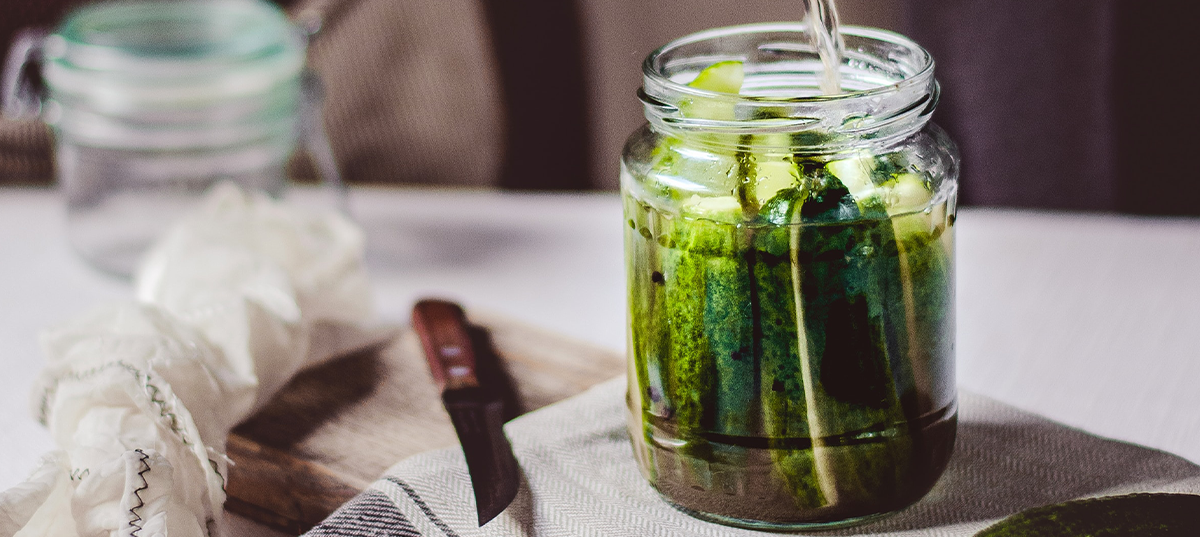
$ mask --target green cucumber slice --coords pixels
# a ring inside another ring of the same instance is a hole
[[[689,86],[695,88],[719,93],[738,94],[744,79],[743,64],[739,61],[724,61],[713,64],[701,71]],[[730,120],[735,119],[735,112],[733,102],[726,100],[702,97],[692,97],[681,103],[680,109],[685,117],[719,120]]]
[[[726,152],[714,150],[708,147],[697,151],[687,151],[695,148],[697,144],[708,144],[714,147],[731,146],[737,143],[736,136],[725,134],[698,134],[685,139],[673,136],[665,136],[653,151],[653,172],[648,178],[653,190],[677,200],[688,194],[668,186],[670,177],[681,177],[684,183],[695,183],[713,191],[732,190],[736,178],[733,173],[737,168],[736,157],[732,149]],[[742,63],[738,61],[725,61],[711,65],[700,72],[689,85],[697,88],[716,92],[738,94],[744,77]],[[713,98],[691,97],[680,104],[680,113],[686,117],[719,120],[733,120],[735,112],[732,102]]]
[[[688,86],[709,91],[735,94],[739,93],[744,79],[744,67],[741,61],[732,60],[719,62],[711,65],[702,70]]]
[[[812,509],[827,504],[817,478],[813,449],[787,444],[810,436],[807,407],[800,364],[801,357],[797,329],[792,266],[788,255],[791,235],[800,231],[794,226],[788,225],[796,216],[804,199],[804,190],[795,187],[778,191],[764,206],[768,219],[778,225],[758,230],[754,276],[759,306],[761,345],[759,352],[760,395],[763,430],[766,436],[782,443],[770,451],[776,478],[793,499],[799,509]]]
[[[849,158],[831,161],[826,164],[826,169],[841,182],[855,200],[862,201],[876,195],[876,186],[872,178],[877,165],[874,157],[864,152]]]
[[[712,411],[714,390],[713,375],[714,363],[705,329],[704,312],[704,294],[698,291],[706,288],[705,256],[680,248],[664,249],[663,258],[667,332],[670,343],[665,363],[667,400],[676,424],[678,436],[690,442],[682,451],[697,457],[702,454],[694,452],[699,446],[698,438]]]
[[[801,178],[799,169],[793,162],[785,160],[768,160],[764,161],[761,157],[756,167],[755,190],[755,196],[758,200],[765,201],[764,207],[783,190],[795,188],[800,185]]]
[[[693,195],[684,202],[680,211],[684,217],[709,220],[719,222],[736,224],[742,221],[742,206],[738,200],[731,196],[707,196]]]
[[[750,278],[750,267],[745,258],[737,254],[729,256],[707,256],[704,294],[705,306],[704,315],[706,332],[715,367],[712,372],[716,389],[713,431],[721,434],[735,436],[751,436],[758,432],[754,408],[758,405],[756,389],[757,364],[754,358],[754,314],[752,301],[746,299],[754,295]]]
[[[1189,536],[1200,535],[1200,495],[1156,493],[1141,493],[1128,495],[1079,500],[1025,510],[979,532],[975,537],[1073,537],[1077,536],[1108,537],[1141,535],[1150,536]]]
[[[887,200],[888,212],[893,215],[908,213],[925,209],[929,204],[932,198],[932,193],[928,190],[922,177],[914,173],[903,173],[895,175],[890,184],[890,192]]]
[[[817,477],[823,496],[833,502],[866,502],[891,495],[903,483],[910,471],[911,440],[904,434],[869,443],[843,445],[824,443],[824,439],[873,430],[887,431],[906,422],[894,376],[893,359],[902,364],[904,358],[891,356],[885,312],[897,291],[900,274],[895,255],[862,256],[862,247],[884,249],[895,244],[889,219],[879,217],[882,208],[866,203],[859,214],[843,214],[858,209],[842,201],[852,197],[848,188],[835,177],[829,178],[823,191],[801,209],[801,217],[819,219],[828,211],[838,211],[839,220],[859,223],[799,228],[792,242],[792,261],[801,372],[807,407],[808,426],[815,443],[813,454]]]

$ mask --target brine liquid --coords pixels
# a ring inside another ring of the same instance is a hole
[[[804,0],[806,11],[806,21],[809,26],[814,45],[818,52],[824,69],[820,84],[822,93],[826,95],[833,95],[841,93],[841,79],[839,69],[843,59],[844,44],[839,32],[839,20],[834,0]]]
[[[630,428],[643,474],[669,501],[702,517],[750,527],[803,527],[840,523],[900,509],[925,495],[944,469],[953,445],[956,415],[953,362],[953,219],[943,202],[926,212],[844,223],[756,227],[685,218],[660,211],[626,194],[625,201],[630,326]]]

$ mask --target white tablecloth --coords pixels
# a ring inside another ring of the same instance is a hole
[[[1200,220],[966,209],[958,217],[958,375],[961,386],[1092,433],[1166,450],[1200,464],[1200,277]],[[469,308],[484,308],[619,351],[625,346],[621,208],[616,194],[565,195],[367,188],[351,191],[351,209],[369,233],[369,260],[381,317],[403,323],[416,297],[434,295],[458,299]],[[132,297],[127,283],[92,271],[69,250],[64,233],[63,210],[55,191],[0,189],[0,462],[0,489],[21,481],[53,442],[28,411],[28,390],[42,363],[35,335],[41,329],[98,304]],[[239,521],[239,534],[264,534]]]

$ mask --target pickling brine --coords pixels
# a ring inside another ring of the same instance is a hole
[[[752,52],[732,51],[730,60],[712,62],[712,45],[703,48],[706,65],[689,60],[688,47],[706,42],[704,33],[662,48],[646,62],[647,87],[642,90],[650,123],[629,139],[622,168],[629,317],[629,407],[634,450],[647,480],[671,503],[703,519],[756,528],[830,527],[855,523],[908,506],[928,492],[946,467],[955,437],[953,241],[957,162],[951,142],[923,116],[902,116],[929,94],[912,90],[890,110],[856,92],[811,99],[771,99],[788,75],[811,82],[797,65],[778,65],[778,53],[757,60],[754,55],[805,30],[787,25],[762,25],[709,31],[728,42],[747,42]],[[852,28],[849,41],[860,53],[877,41],[924,51],[899,36]],[[892,122],[876,127],[857,107],[873,107],[876,114],[900,114],[906,129]],[[875,73],[849,73],[845,83],[870,84]],[[803,121],[823,112],[834,121]],[[909,81],[924,71],[914,64]],[[788,106],[808,106],[802,115]]]

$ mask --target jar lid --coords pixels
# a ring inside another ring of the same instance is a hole
[[[139,106],[188,106],[267,93],[281,83],[295,80],[303,67],[305,46],[301,35],[277,7],[259,0],[133,0],[93,4],[75,11],[46,39],[43,75],[52,94],[90,101],[88,105],[110,111]]]

